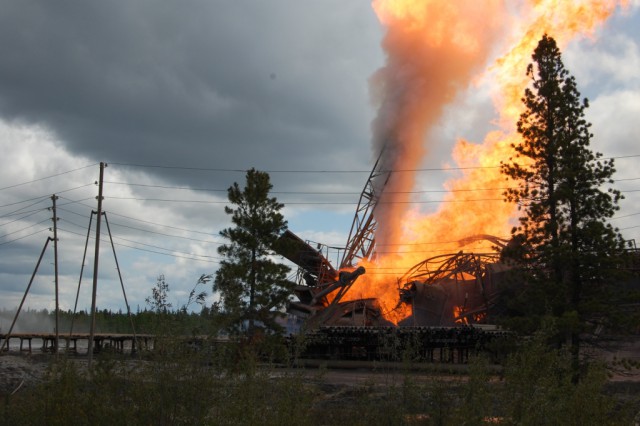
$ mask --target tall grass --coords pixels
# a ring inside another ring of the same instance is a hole
[[[10,395],[4,395],[0,423],[6,425],[315,425],[476,425],[489,424],[524,425],[601,425],[632,424],[634,411],[638,411],[637,398],[623,405],[604,392],[607,379],[603,366],[593,364],[577,385],[571,382],[570,356],[562,351],[551,351],[542,339],[534,339],[511,355],[497,374],[495,365],[480,356],[472,359],[465,370],[440,368],[428,374],[416,372],[414,356],[408,351],[397,369],[379,369],[363,383],[330,383],[322,369],[315,373],[283,367],[286,361],[281,343],[268,339],[262,342],[189,348],[167,335],[162,351],[132,357],[105,353],[98,355],[89,372],[84,358],[61,358],[59,362],[52,363],[42,383]]]

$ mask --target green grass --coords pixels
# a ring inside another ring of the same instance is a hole
[[[627,394],[623,400],[606,391],[606,371],[598,364],[590,365],[578,385],[571,383],[570,357],[562,351],[553,351],[536,339],[515,353],[498,369],[483,358],[475,358],[464,368],[457,366],[449,371],[442,367],[417,373],[410,358],[394,368],[381,367],[363,383],[334,384],[325,379],[329,371],[320,368],[312,372],[292,368],[282,369],[282,348],[275,343],[257,347],[245,344],[190,351],[169,341],[161,353],[152,353],[133,359],[129,356],[105,353],[97,356],[90,371],[83,358],[64,358],[52,363],[41,384],[24,388],[13,395],[4,395],[0,423],[4,425],[347,425],[475,425],[495,423],[510,425],[633,425],[633,417],[640,409],[636,395]]]

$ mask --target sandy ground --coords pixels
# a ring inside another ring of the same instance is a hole
[[[288,376],[301,374],[310,380],[336,386],[362,386],[366,384],[375,383],[391,385],[397,385],[405,379],[407,374],[396,368],[384,368],[372,369],[370,364],[341,362],[337,365],[323,367],[312,362],[305,368],[279,368],[273,371],[274,376]],[[44,381],[53,356],[52,354],[10,354],[0,354],[0,395],[7,394],[26,389]],[[411,373],[414,379],[420,381],[427,380],[433,376],[433,369],[429,372],[416,370]],[[72,357],[71,360],[82,368],[86,366],[88,360],[84,357]],[[137,365],[146,361],[136,360],[129,360],[126,364]],[[456,379],[460,378],[459,374]]]
[[[51,357],[50,355],[11,355],[4,354],[0,356],[0,394],[10,394],[17,391],[34,385],[42,381],[46,373]]]
[[[324,368],[318,365],[309,365],[302,369],[281,369],[277,374],[301,374],[313,381],[322,382],[327,385],[344,386],[361,386],[372,383],[396,385],[402,382],[406,377],[407,372],[388,368],[376,369],[356,363],[350,365],[343,363],[337,366],[331,366]],[[44,381],[53,356],[52,354],[4,354],[0,355],[0,395],[5,395],[27,389]],[[413,380],[421,382],[430,380],[436,375],[441,379],[450,375],[452,380],[463,380],[464,375],[460,372],[451,374],[451,369],[447,374],[432,367],[427,369],[412,369],[410,374]],[[633,394],[640,392],[640,374],[616,374],[611,377],[610,381],[612,385],[616,384],[620,385],[625,384],[634,388]],[[73,357],[72,362],[79,364],[79,368],[86,367],[87,359],[83,357]],[[127,364],[131,363],[137,365],[142,360],[130,360]],[[457,365],[449,365],[448,368],[457,367],[464,367]]]

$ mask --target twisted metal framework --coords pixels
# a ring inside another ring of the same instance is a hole
[[[488,254],[466,253],[461,251],[454,254],[441,255],[427,259],[415,265],[404,274],[398,281],[400,296],[400,303],[406,303],[413,306],[414,314],[418,311],[423,311],[417,322],[424,322],[435,323],[429,325],[446,325],[451,321],[462,324],[468,324],[484,320],[492,305],[495,301],[496,291],[493,274],[489,269],[489,265],[497,263],[500,255],[496,253]],[[414,315],[413,321],[417,320]]]
[[[374,211],[380,195],[390,176],[390,171],[382,170],[382,162],[383,148],[377,159],[361,194],[343,254],[338,268],[333,268],[324,253],[321,246],[314,248],[306,241],[302,240],[290,231],[286,231],[280,238],[277,252],[298,265],[298,285],[294,291],[300,302],[289,302],[289,311],[312,317],[310,323],[311,327],[328,322],[339,321],[340,313],[346,309],[351,312],[362,311],[371,314],[378,311],[376,301],[370,300],[355,302],[346,302],[351,304],[349,310],[342,305],[341,300],[359,276],[365,273],[363,266],[350,271],[361,259],[373,259],[375,246],[375,232],[377,225],[374,215]],[[327,297],[332,293],[332,297]]]
[[[334,268],[323,254],[320,245],[315,249],[289,231],[282,236],[292,250],[284,250],[280,253],[299,266],[298,276],[300,280],[295,292],[300,302],[290,302],[290,310],[311,317],[309,323],[313,326],[336,324],[341,322],[341,315],[351,312],[363,312],[360,316],[366,318],[381,314],[378,306],[374,299],[346,302],[341,301],[359,276],[364,273],[364,268],[351,269],[361,261],[375,259],[377,221],[375,215],[379,200],[391,176],[391,171],[382,169],[384,147],[378,156],[360,197],[345,248],[338,267]],[[413,304],[416,294],[416,282],[421,286],[435,284],[440,287],[445,286],[445,281],[464,282],[466,287],[473,281],[474,292],[481,297],[480,305],[474,299],[474,307],[487,311],[490,304],[485,291],[486,265],[497,261],[497,255],[465,254],[461,253],[435,257],[424,261],[416,265],[404,274],[398,281],[398,289],[402,301]],[[498,246],[504,246],[506,241],[487,235],[476,235],[460,241],[460,247],[481,239],[490,241]],[[451,289],[443,288],[443,292],[448,293]],[[467,306],[465,294],[463,308]]]
[[[499,258],[499,254],[483,254],[465,253],[461,251],[455,254],[449,254],[436,256],[425,260],[415,265],[404,274],[398,281],[401,287],[409,283],[417,281],[427,284],[432,284],[445,279],[461,280],[469,280],[470,276],[478,280],[484,275],[484,265],[497,262]]]
[[[373,258],[375,247],[375,232],[377,227],[377,223],[374,216],[374,212],[381,194],[391,175],[391,171],[382,169],[381,159],[384,152],[384,147],[380,153],[374,165],[373,169],[361,194],[349,234],[344,254],[340,263],[339,269],[351,267],[358,263],[359,260]]]

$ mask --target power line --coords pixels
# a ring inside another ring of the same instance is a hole
[[[50,198],[50,194],[46,196],[42,196],[36,197],[29,199],[16,202],[3,205],[0,206],[0,208],[8,207],[28,202],[37,200],[36,203],[32,204],[31,206],[36,204]],[[30,207],[30,206],[26,206],[18,210],[18,211],[23,209],[26,208]]]
[[[29,181],[16,184],[0,188],[0,191],[17,187],[44,180],[60,176],[71,173],[91,167],[96,165],[99,163],[94,163],[89,165],[74,169],[63,172],[48,176],[36,179]]]
[[[615,216],[610,219],[610,220],[619,219],[635,216],[640,215],[640,212],[636,212],[638,213],[634,213],[621,216]]]
[[[615,159],[623,159],[640,157],[640,154],[630,154],[632,155],[617,156],[602,158],[602,160]]]
[[[210,263],[220,263],[217,261],[207,259],[197,258],[185,256],[176,255],[169,253],[156,251],[128,245],[127,244],[117,243],[113,242],[115,246],[125,247],[140,251],[152,253],[177,258],[190,260],[199,261]],[[85,238],[86,236],[75,232],[60,228],[57,230],[65,232]],[[110,243],[110,241],[104,240],[101,237],[101,241],[106,243]],[[202,255],[192,254],[192,256],[207,257]],[[91,236],[90,238],[95,240],[95,237]]]
[[[104,181],[104,183],[134,187],[139,187],[159,189],[185,190],[197,192],[221,192],[226,193],[229,189],[201,188],[195,188],[186,186],[156,185],[131,182],[109,181]],[[502,191],[510,189],[516,189],[519,187],[514,186],[510,187],[488,188],[449,189],[442,189],[418,190],[412,191],[384,191],[385,194],[407,194],[463,192],[488,191]],[[270,191],[269,194],[322,195],[360,195],[360,192],[348,191],[350,192],[332,191]],[[613,182],[640,180],[640,176],[634,178],[614,179]]]
[[[131,229],[142,232],[150,233],[163,236],[174,238],[178,238],[192,241],[199,242],[214,244],[224,244],[223,242],[197,239],[178,235],[173,235],[126,225],[119,223],[115,222],[111,222],[112,225],[126,228]],[[169,225],[164,225],[152,222],[145,221],[132,218],[122,215],[108,211],[109,214],[127,218],[133,220],[137,220],[141,222],[152,224],[158,226],[190,232],[195,233],[206,235],[213,235],[213,234],[197,231],[187,229],[183,228],[173,227]],[[71,211],[67,209],[58,209],[75,215],[85,217],[85,216],[79,213]]]
[[[0,243],[0,245],[4,245],[12,243],[16,241],[24,239],[42,232],[45,231],[49,231],[50,228],[48,227],[46,228],[45,228],[27,235],[8,241],[7,241]]]
[[[32,210],[24,211],[20,211],[20,210],[0,216],[0,218],[4,218],[6,217],[13,216],[21,214],[35,213],[39,212],[46,211],[50,208],[46,207],[43,207],[45,208],[41,208]]]
[[[184,252],[172,249],[167,249],[159,246],[143,243],[136,241],[120,237],[114,237],[114,238],[131,243],[153,248],[168,251],[166,252],[176,253],[184,255],[193,256],[201,258],[222,260],[224,259],[216,256],[202,255],[191,253]]]
[[[502,188],[485,188],[438,190],[402,191],[395,191],[385,192],[388,194],[413,194],[436,193],[447,193],[508,190],[509,186]],[[137,186],[154,188],[184,190],[215,192],[227,192],[223,189],[195,188],[155,185],[121,182],[106,182],[121,185]],[[184,202],[195,203],[218,204],[226,203],[228,201],[184,200],[163,199],[155,198],[121,197],[109,197],[115,199],[164,202]],[[274,191],[273,194],[293,194],[316,195],[358,195],[361,193],[355,192],[297,191]],[[452,202],[491,201],[501,201],[497,199],[482,199],[480,200],[436,200],[403,202],[406,203],[429,203]],[[307,204],[312,205],[333,204],[340,205],[349,204],[354,205],[358,203],[338,202],[289,202],[285,204],[302,205]],[[95,184],[91,183],[55,192],[57,194],[67,192],[83,188]],[[36,200],[43,201],[49,198],[49,195],[22,201],[25,202]],[[40,180],[68,173],[91,166],[92,165],[39,179]],[[639,178],[627,178],[614,181],[625,181],[638,180]],[[640,190],[626,190],[622,193],[640,192]],[[636,157],[637,155],[632,156],[612,157],[613,158],[625,158]],[[0,207],[5,207],[21,203],[21,201],[16,203],[8,204]],[[71,201],[75,203],[86,200],[91,199],[91,197],[78,201]],[[12,212],[0,217],[13,215],[16,212]]]
[[[446,203],[488,202],[505,201],[503,198],[483,198],[479,199],[430,200],[386,201],[380,200],[376,203],[380,205],[389,204],[423,204]],[[179,203],[206,204],[229,204],[229,201],[198,200],[178,199],[148,198],[110,196],[109,199],[137,201],[152,202]],[[340,202],[334,201],[308,201],[304,202],[300,201],[286,201],[278,200],[286,206],[291,205],[357,205],[359,202],[351,201]],[[626,191],[620,191],[621,193],[640,192],[640,190],[628,190]]]
[[[225,172],[238,172],[245,173],[248,169],[214,168],[194,167],[163,165],[128,163],[112,162],[111,165],[130,167],[168,169],[200,171]],[[495,166],[479,166],[457,167],[422,168],[408,169],[396,169],[384,170],[381,172],[390,172],[394,173],[409,172],[438,171],[448,171],[463,170],[484,169],[501,168],[500,164]],[[326,169],[318,170],[275,169],[264,171],[268,173],[298,173],[303,174],[326,173],[370,173],[372,170],[336,170]],[[93,163],[88,165],[74,169],[16,184],[3,187],[0,187],[0,191],[17,187],[60,176],[78,171],[98,165],[100,163]],[[599,160],[620,159],[624,159],[640,157],[640,153],[628,155],[616,156],[602,158]]]
[[[379,247],[406,246],[408,247],[413,246],[438,245],[453,244],[459,244],[462,240],[451,240],[449,241],[435,241],[407,243],[389,243],[383,244],[379,243],[375,244]],[[171,235],[115,223],[111,222],[112,225],[123,227],[143,232],[146,232],[168,237],[184,239],[196,242],[200,242],[210,244],[226,244],[223,242],[202,240],[181,236]],[[163,250],[171,251],[182,254],[187,255],[213,258],[214,259],[222,259],[214,256],[199,255],[173,250],[169,250],[162,247],[120,237],[115,238],[132,243]],[[440,250],[421,250],[399,251],[378,251],[379,254],[399,254],[428,253],[451,252],[452,249]],[[68,220],[62,220],[79,228],[84,229],[85,227]],[[493,248],[482,246],[474,249],[484,249]],[[344,249],[341,247],[330,247],[334,249]],[[69,212],[81,216],[79,213],[68,211]],[[498,237],[503,239],[507,239],[510,237]],[[640,214],[637,213],[629,216]],[[622,229],[630,229],[634,227]]]
[[[149,164],[112,162],[108,164],[129,167],[152,168],[162,169],[185,170],[200,171],[246,173],[248,169],[216,168],[195,167]],[[490,169],[501,168],[500,164],[493,166],[480,166],[458,167],[425,168],[407,169],[400,169],[380,170],[384,173],[391,172],[391,173],[408,172],[437,171],[471,170],[478,169]],[[292,169],[288,170],[282,169],[274,169],[272,170],[261,170],[267,173],[298,173],[305,174],[328,173],[370,173],[371,169],[363,170],[333,170],[329,169],[313,170]],[[606,157],[597,160],[622,159],[640,157],[640,154],[632,154],[630,155]]]
[[[185,170],[196,171],[220,172],[246,173],[248,169],[205,168],[203,167],[190,167],[180,166],[158,165],[129,163],[108,163],[111,165],[116,165],[128,167],[153,168],[160,169]],[[339,173],[350,174],[372,173],[370,169],[364,170],[332,170],[328,169],[320,170],[311,170],[293,169],[287,170],[281,169],[279,170],[275,169],[273,170],[260,170],[267,173],[274,174],[282,173],[286,174],[290,173],[309,174]],[[384,174],[388,172],[395,173],[410,172],[433,171],[449,171],[475,169],[483,169],[500,168],[500,166],[475,166],[471,167],[458,167],[436,168],[403,169],[381,170]]]
[[[3,217],[11,216],[16,214],[20,214],[20,212],[25,213],[27,213],[31,211],[23,212],[21,211],[24,210],[34,206],[48,199],[48,197],[45,197],[40,199],[29,205],[20,208],[9,213],[3,214],[5,215],[0,216],[0,218],[5,218]],[[28,200],[31,201],[33,200]],[[40,210],[42,209],[37,209]]]
[[[12,235],[23,231],[27,229],[31,228],[40,224],[48,221],[52,219],[50,218],[46,218],[48,219],[40,220],[42,221],[30,225],[21,229],[5,234],[0,236],[0,238],[4,238],[10,235]]]
[[[39,209],[31,210],[25,212],[21,210],[23,210],[38,204],[43,201],[50,198],[48,195],[47,197],[28,206],[26,206],[12,212],[0,216],[0,218],[3,218],[11,216],[15,216],[17,214],[37,212],[50,209],[48,207]],[[80,203],[87,200],[93,199],[95,197],[89,197],[84,199],[76,201],[71,201],[67,203],[62,204],[59,206],[63,206],[71,204]]]
[[[45,209],[40,210],[34,211],[33,211],[26,215],[19,218],[17,218],[8,222],[6,222],[2,224],[0,224],[0,227],[4,226],[23,220],[36,214],[40,212],[45,211]]]
[[[181,203],[208,204],[229,204],[229,201],[192,200],[176,199],[145,198],[131,197],[118,197],[110,196],[109,199],[144,201],[158,202]],[[505,201],[501,198],[495,199],[482,199],[460,200],[438,200],[406,201],[378,201],[378,204],[421,204],[444,203],[480,202],[501,201]],[[357,202],[293,202],[279,201],[286,205],[357,205]]]
[[[59,211],[63,211],[68,213],[83,217],[83,218],[88,217],[85,215],[80,213],[74,212],[74,211],[62,208],[58,208]]]
[[[514,189],[517,187],[505,187],[503,188],[484,188],[441,190],[428,190],[406,191],[384,191],[385,194],[411,194],[434,193],[464,192],[487,191],[500,191],[510,189]],[[115,182],[105,181],[105,183],[120,185],[125,185],[135,187],[142,187],[162,189],[184,190],[208,192],[227,192],[227,189],[195,188],[174,186],[158,185],[142,184],[123,182]],[[351,195],[358,196],[361,192],[318,191],[269,191],[270,194],[306,195]]]
[[[68,200],[69,200],[69,202],[62,204],[61,204],[57,207],[70,205],[74,204],[78,204],[82,205],[91,209],[93,209],[93,207],[92,207],[82,203],[85,201],[94,199],[97,197],[89,197],[79,200],[71,200],[67,198],[63,197],[59,197]]]
[[[133,167],[188,170],[203,171],[226,172],[247,172],[243,169],[207,168],[174,166],[164,165],[149,165],[130,163],[110,163],[114,165]],[[387,170],[382,172],[391,172],[395,173],[402,172],[441,171],[464,170],[499,168],[501,166],[472,166],[466,167],[428,168],[405,169]],[[314,173],[370,173],[370,170],[284,170],[267,170],[266,173],[299,173],[303,174]],[[0,188],[0,191],[64,175],[98,165],[94,163],[89,165],[36,179]],[[170,189],[189,189],[195,191],[226,192],[226,189],[193,188],[138,184],[134,183],[114,182],[107,181],[107,183],[124,185]],[[396,192],[397,193],[417,193],[440,192],[460,192],[465,191],[504,190],[510,188],[488,188],[486,189],[450,190],[435,190]],[[318,195],[323,194],[358,195],[358,193],[344,192],[319,192],[283,191],[272,193]],[[623,159],[640,157],[640,154],[631,154],[633,155],[617,156],[603,158],[603,160],[612,159]],[[76,190],[93,184],[91,183],[60,191],[56,191],[56,194]],[[621,181],[638,180],[639,178],[630,178],[626,179],[619,179],[613,181]],[[624,192],[636,192],[640,190],[632,190]],[[19,203],[13,203],[1,207],[13,205]],[[22,202],[30,201],[29,199]]]
[[[178,238],[199,242],[214,244],[226,244],[225,242],[205,240],[196,239],[177,235],[173,235],[126,225],[115,222],[111,222],[111,225],[123,227],[143,232],[151,233],[163,236]],[[117,213],[110,210],[109,214],[125,218],[131,220],[153,225],[193,233],[211,236],[216,234],[184,228],[176,227],[169,225],[144,220],[135,218]],[[454,241],[431,242],[403,243],[395,243],[383,244],[377,243],[378,246],[407,246],[418,245],[441,244],[449,244],[460,243],[459,239]],[[344,247],[338,247],[337,244],[323,244],[322,245],[329,248],[338,249],[344,249]],[[85,217],[82,214],[65,209],[58,209],[60,210],[68,212],[72,214]],[[509,237],[501,237],[505,239]]]
[[[29,213],[36,213],[41,211],[45,211],[49,210],[49,207],[48,207],[38,209],[32,210],[31,210],[24,212],[20,212],[25,208],[17,210],[13,212],[0,216],[0,218],[3,218],[11,216],[15,216],[16,214]],[[59,206],[63,206],[72,204],[79,203],[82,201],[85,201],[93,198],[94,197],[90,197],[83,200],[75,201],[73,201],[59,205]],[[34,205],[39,203],[35,203],[31,205]],[[24,208],[31,207],[29,206],[28,206]]]
[[[192,259],[195,257],[199,258],[193,260],[203,260],[201,258],[223,260],[220,257],[196,254],[167,249],[159,246],[148,244],[133,240],[121,237],[113,237],[116,239],[143,246],[166,251],[171,253],[160,252],[153,250],[149,250],[134,246],[118,243],[113,243],[121,246],[143,251],[159,254],[169,255],[174,257]],[[435,250],[421,250],[399,251],[378,251],[379,254],[403,254],[444,253],[451,252],[452,249],[437,249]],[[416,246],[429,245],[452,244],[461,242],[457,240],[454,241],[430,242],[416,243],[381,244],[380,246]],[[208,243],[213,243],[210,241],[197,240],[189,238],[162,234],[151,231],[151,232],[162,235],[172,237],[183,238]],[[69,223],[79,228],[84,229],[84,227],[66,219],[65,222]],[[491,249],[492,247],[476,247],[475,250],[482,249],[482,250]],[[72,231],[65,230],[65,231],[79,236],[83,236]],[[145,231],[137,228],[129,227],[125,225],[124,227],[131,228],[136,230]],[[183,256],[173,255],[176,253]],[[70,212],[78,215],[78,213]]]
[[[218,235],[202,231],[198,231],[190,229],[172,226],[171,225],[161,224],[156,222],[148,221],[116,213],[112,211],[109,211],[109,214],[117,216],[131,220],[140,222],[157,226],[193,233],[205,235]]]
[[[210,236],[215,234],[206,232],[163,224],[156,222],[148,221],[117,213],[109,210],[109,214],[135,221],[161,227]],[[161,232],[153,231],[112,222],[116,226],[124,227],[144,232],[175,238],[179,238],[198,242],[216,244],[224,244],[223,242],[197,239],[183,236],[167,234]],[[437,244],[448,244],[457,243],[460,241],[446,241],[442,242],[409,243],[387,244],[382,244],[378,243],[378,246],[393,245],[404,245],[409,246],[414,245]],[[628,215],[611,218],[612,219],[619,219],[637,215],[640,213],[636,213]],[[59,209],[77,215],[82,216],[84,215],[65,209]],[[505,239],[510,237],[501,237]],[[328,246],[327,244],[323,244],[324,246]]]
[[[635,177],[637,178],[631,178],[615,179],[612,181],[616,182],[629,181],[636,180],[640,180],[640,177]]]
[[[152,233],[158,235],[175,238],[178,238],[196,242],[199,242],[211,244],[226,244],[218,241],[213,241],[196,239],[188,237],[173,235],[158,232],[129,226],[112,222],[111,225],[122,227],[139,231],[143,232]]]
[[[144,243],[137,241],[121,237],[116,236],[113,238],[131,243],[153,248],[167,251],[181,254],[185,255],[201,257],[215,259],[223,259],[218,257],[205,255],[200,255],[191,253],[183,252],[177,250],[169,249],[155,245]],[[70,221],[65,220],[65,222],[82,229],[86,229],[87,228]],[[92,235],[90,238],[95,239]]]

